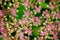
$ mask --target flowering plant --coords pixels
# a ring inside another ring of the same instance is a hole
[[[60,40],[60,0],[0,0],[0,40]]]

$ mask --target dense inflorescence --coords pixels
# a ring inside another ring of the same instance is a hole
[[[0,40],[60,40],[60,0],[0,0]]]

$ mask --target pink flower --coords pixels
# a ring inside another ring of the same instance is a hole
[[[55,25],[51,24],[50,23],[50,28],[53,29],[56,27]]]
[[[31,6],[34,10],[35,6],[35,5],[31,4]]]
[[[18,22],[17,21],[14,25],[14,27],[19,27],[20,23]]]
[[[32,30],[28,29],[27,32],[28,30],[28,36],[32,35]]]
[[[36,17],[35,20],[39,25],[41,21],[39,17]]]
[[[46,25],[46,29],[47,31],[51,31],[51,29],[50,25]]]
[[[16,16],[16,8],[12,7],[10,10],[10,12],[12,16]]]
[[[60,0],[57,1],[60,2]]]
[[[4,24],[5,26],[5,21],[4,23],[1,19],[0,25],[2,28]]]
[[[56,13],[56,17],[59,18],[60,18],[60,11]]]
[[[40,35],[44,35],[44,32],[42,31],[40,31]]]
[[[52,33],[53,35],[53,39],[58,40],[58,32],[57,31],[53,31]]]
[[[8,32],[7,29],[6,29],[2,27],[0,27],[0,31],[5,38],[8,34],[6,33]]]
[[[28,11],[23,14],[27,17],[30,15],[29,11]]]
[[[36,10],[33,11],[37,12],[41,12],[39,11],[43,8],[42,7],[38,7],[38,9],[36,6]]]
[[[47,30],[45,30],[44,33],[45,36],[49,36],[47,35],[49,34]]]
[[[6,14],[7,12],[7,10],[6,9],[2,9],[3,14]]]
[[[3,27],[0,26],[0,31],[3,30]]]
[[[43,13],[45,14],[45,18],[48,19],[49,15],[49,11],[47,10],[46,9]]]
[[[0,11],[0,17],[3,17],[3,14],[1,10]]]
[[[29,5],[27,2],[24,2],[23,4],[25,7]]]
[[[28,0],[24,0],[24,3],[23,4],[25,7],[29,5]]]
[[[28,35],[28,36],[32,35],[32,30],[31,30],[26,27],[24,27],[26,33],[27,31]]]
[[[7,35],[7,29],[3,29],[2,32],[1,32],[4,37],[8,36]]]
[[[24,34],[21,30],[19,34],[20,40],[24,40]]]
[[[31,19],[30,17],[30,22],[34,23],[35,19],[34,15]]]
[[[53,13],[49,15],[53,18],[55,18],[56,14],[56,12]]]
[[[47,25],[46,26],[46,30],[50,31],[54,29],[55,27],[55,25],[51,24]]]
[[[21,21],[22,24],[26,24],[27,23],[26,19],[23,18]]]
[[[52,10],[56,8],[56,5],[51,3],[50,4],[50,9]]]
[[[2,4],[2,0],[0,0],[0,4]]]
[[[2,17],[0,17],[0,24],[2,20]]]

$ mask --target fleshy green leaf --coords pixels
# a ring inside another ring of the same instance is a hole
[[[38,33],[39,27],[33,26],[32,27],[33,31],[32,35],[36,37],[39,35],[39,31]]]
[[[49,5],[43,2],[39,2],[39,5],[43,7],[44,8],[49,8]]]
[[[22,17],[24,13],[23,9],[24,11],[24,6],[22,5],[20,5],[19,9],[18,7],[19,12],[17,14],[16,19],[18,20],[22,19]]]

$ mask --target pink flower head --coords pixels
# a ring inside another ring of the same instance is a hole
[[[50,25],[46,25],[46,29],[47,31],[51,31]]]
[[[35,19],[35,18],[34,15],[31,19],[30,17],[30,20],[33,24]]]
[[[57,1],[60,2],[60,0]]]
[[[52,10],[56,8],[56,5],[51,3],[50,4],[50,9]]]
[[[60,19],[60,11],[59,12],[58,11],[56,15],[58,19],[59,17]]]
[[[53,29],[56,27],[55,25],[51,24],[50,23],[50,28]]]
[[[0,31],[3,30],[3,27],[0,26]]]
[[[19,34],[20,40],[24,40],[24,34],[21,30]]]
[[[0,17],[3,17],[3,14],[1,10],[0,11]]]
[[[23,14],[27,17],[30,15],[29,11],[28,11]]]
[[[23,4],[25,7],[29,5],[27,2],[24,2]]]
[[[0,0],[0,4],[2,4],[2,0]]]
[[[20,31],[20,36],[23,37],[25,36],[23,34],[25,33],[21,32]]]
[[[22,24],[26,24],[27,23],[26,19],[23,18],[21,21]]]
[[[53,30],[55,27],[55,25],[51,24],[47,25],[46,24],[46,29],[49,31]]]
[[[44,32],[42,31],[40,31],[40,35],[44,35]]]
[[[0,17],[0,24],[2,20],[2,17]]]
[[[39,17],[36,17],[35,19],[38,24],[40,24],[41,21]]]
[[[46,20],[49,16],[49,12],[50,11],[46,10],[43,12],[45,14]]]
[[[53,31],[52,33],[53,35],[53,39],[57,40],[58,38],[58,32],[57,31]]]
[[[25,30],[28,34],[28,36],[32,35],[32,30],[31,30],[26,27],[24,27]]]
[[[48,30],[44,31],[44,35],[48,36],[48,31],[46,31]]]
[[[51,14],[51,16],[53,19],[56,15],[56,12],[55,12]]]
[[[49,14],[49,12],[50,11],[46,10],[42,13],[47,14]]]
[[[8,33],[7,29],[0,27],[0,31],[5,38],[7,35],[7,31]]]
[[[12,16],[16,16],[16,8],[12,7],[10,10],[10,12]]]
[[[14,27],[19,27],[20,23],[18,22],[17,21],[14,25]]]
[[[32,30],[28,29],[27,32],[28,30],[28,36],[32,35]]]
[[[7,10],[6,9],[2,9],[3,14],[6,14],[7,12]]]
[[[39,7],[37,8],[36,6],[36,10],[33,11],[37,12],[41,12],[39,11],[43,8]]]
[[[25,7],[29,5],[28,0],[24,0],[24,3],[23,4]]]
[[[6,37],[7,35],[7,29],[3,29],[2,31],[2,35]]]
[[[31,4],[31,6],[34,10],[35,6],[35,5]]]

